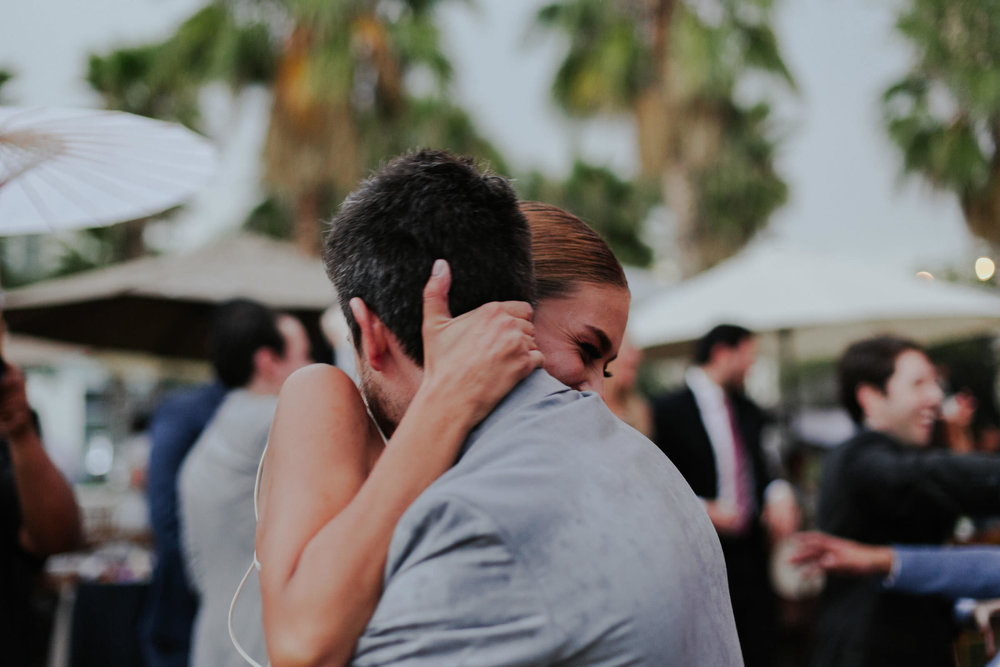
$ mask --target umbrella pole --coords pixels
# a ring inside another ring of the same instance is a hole
[[[4,294],[2,286],[2,253],[0,253],[0,379],[2,379],[5,373],[6,367],[6,362],[3,356],[3,347],[7,332],[6,324],[3,319],[4,301]]]
[[[792,417],[799,410],[799,391],[798,376],[795,366],[795,359],[793,339],[793,333],[791,329],[780,329],[778,333],[778,352],[780,407],[780,428],[782,435],[783,445],[787,448],[793,445]]]
[[[0,380],[4,377],[7,365],[3,355],[3,346],[7,333],[6,323],[3,319],[4,299],[4,295],[2,287],[2,261],[0,261]],[[0,260],[2,260],[2,253],[0,253]]]

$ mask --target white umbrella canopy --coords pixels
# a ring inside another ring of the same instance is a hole
[[[840,260],[772,244],[758,244],[729,260],[645,302],[633,315],[629,330],[635,341],[654,357],[680,353],[715,325],[725,322],[739,324],[759,333],[792,331],[792,353],[799,360],[831,358],[839,355],[850,342],[877,333],[895,333],[929,343],[1000,330],[1000,298],[978,288],[925,280],[892,271]]]
[[[216,168],[215,150],[207,140],[182,126],[122,112],[82,109],[0,107],[0,235],[43,233],[76,228],[97,227],[151,216],[181,203],[204,185]]]
[[[246,233],[217,240],[192,252],[148,257],[62,278],[53,279],[5,292],[4,316],[11,332],[99,348],[143,352],[165,357],[206,358],[205,344],[214,305],[237,296],[249,298],[301,317],[315,340],[319,338],[319,315],[337,300],[320,258],[303,255],[292,244]]]

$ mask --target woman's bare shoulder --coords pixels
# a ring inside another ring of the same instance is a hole
[[[371,458],[373,449],[380,449],[381,440],[368,414],[360,393],[352,379],[340,369],[326,364],[314,364],[295,371],[285,382],[281,390],[271,437],[276,453],[287,449],[301,459],[307,451],[326,458],[367,461]]]
[[[360,393],[353,380],[339,368],[331,365],[317,363],[300,368],[290,375],[282,387],[279,400],[286,402],[307,403],[321,402],[327,404],[331,401],[352,404],[358,403],[363,406]]]

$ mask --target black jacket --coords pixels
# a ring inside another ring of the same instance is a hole
[[[686,386],[660,398],[654,404],[654,442],[669,457],[691,486],[697,496],[713,500],[719,494],[715,458],[709,437],[702,420],[693,392]],[[741,394],[729,395],[746,451],[752,460],[752,468],[755,482],[754,495],[758,510],[762,507],[764,491],[771,479],[767,471],[761,443],[761,432],[767,421],[766,415],[757,405]]]
[[[758,406],[741,394],[730,394],[729,398],[747,455],[752,465],[756,513],[746,533],[737,537],[719,536],[726,563],[730,595],[746,667],[770,666],[774,664],[777,618],[776,601],[769,582],[767,535],[759,519],[766,487],[771,480],[766,467],[761,442],[762,431],[768,417]],[[718,479],[714,452],[692,391],[686,386],[654,401],[654,441],[676,466],[698,496],[711,500],[718,496]]]
[[[883,433],[865,430],[831,452],[824,466],[818,508],[820,530],[866,543],[879,544],[939,544],[948,539],[959,516],[1000,513],[1000,458],[988,455],[955,455],[944,451],[906,446]],[[822,599],[814,664],[818,667],[913,666],[948,666],[953,665],[951,601],[931,596],[912,596],[884,591],[874,578],[851,578],[830,576]]]

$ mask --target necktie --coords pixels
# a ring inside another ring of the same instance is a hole
[[[747,528],[754,512],[753,481],[753,474],[751,466],[731,401],[727,395],[725,401],[732,437],[735,468],[736,509],[740,517],[743,530]]]

